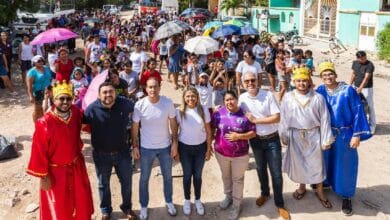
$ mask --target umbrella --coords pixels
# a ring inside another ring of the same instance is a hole
[[[223,25],[221,26],[213,32],[212,37],[215,38],[224,38],[226,36],[239,33],[240,32],[240,28],[238,26],[232,25]]]
[[[219,42],[210,37],[201,36],[197,36],[186,41],[184,47],[184,49],[191,53],[194,53],[200,55],[206,55],[216,51],[219,50]]]
[[[82,104],[82,109],[84,110],[92,103],[98,98],[98,94],[99,86],[106,80],[108,75],[108,71],[106,70],[100,74],[93,78],[84,97]]]
[[[184,22],[174,21],[169,21],[159,27],[156,32],[154,38],[155,39],[157,40],[171,37],[172,36],[180,33],[187,29],[188,29],[189,25]]]
[[[173,20],[175,21],[171,21],[173,22],[180,26],[186,30],[191,29],[192,29],[194,28],[187,23],[179,20]]]
[[[212,27],[217,27],[222,25],[222,22],[220,21],[209,21],[211,22],[207,22],[203,28],[203,30],[206,30],[211,28]]]
[[[243,27],[241,27],[240,34],[243,35],[259,35],[259,34],[258,30],[249,25]]]
[[[50,29],[37,35],[31,43],[33,45],[41,44],[58,42],[60,41],[67,40],[69,39],[78,37],[78,35],[70,30],[65,28],[54,28]]]
[[[246,26],[244,25],[246,24],[238,20],[230,20],[226,22],[223,23],[228,25],[231,24],[229,25],[234,25],[240,27]]]
[[[192,17],[192,18],[197,19],[203,19],[207,18],[207,16],[203,14],[199,13],[201,14],[197,14],[193,16]]]

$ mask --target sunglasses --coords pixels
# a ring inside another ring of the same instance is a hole
[[[254,83],[256,82],[256,79],[250,79],[248,80],[244,80],[245,85],[246,84],[249,84],[249,82]]]
[[[72,101],[73,98],[71,97],[59,97],[58,100],[62,101],[60,102],[65,102],[65,101],[69,102]]]

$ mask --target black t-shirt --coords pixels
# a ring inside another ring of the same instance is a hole
[[[363,64],[356,60],[357,61],[353,61],[352,68],[354,70],[355,74],[355,79],[354,83],[355,87],[359,87],[363,81],[366,73],[370,73],[370,77],[365,87],[363,88],[372,88],[373,86],[373,74],[375,69],[373,64],[372,62],[367,60],[367,62]]]
[[[119,85],[114,85],[115,91],[116,91],[116,95],[121,96],[125,96],[128,95],[124,93],[125,91],[128,87],[128,83],[126,82],[127,81],[121,78],[119,78],[120,82]]]

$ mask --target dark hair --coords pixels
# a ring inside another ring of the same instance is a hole
[[[100,85],[98,91],[100,93],[102,87],[110,86],[114,88],[115,88],[112,82],[110,81],[105,81],[101,84]]]
[[[306,50],[305,53],[306,54],[310,56],[312,56],[312,54],[313,54],[311,50]]]
[[[74,63],[75,65],[76,63],[76,61],[81,60],[83,65],[85,65],[85,60],[81,57],[76,57],[76,59],[75,57],[73,61]]]
[[[275,53],[276,54],[282,53],[285,54],[285,50],[281,49],[277,49]]]
[[[295,49],[294,48],[293,53],[294,56],[299,55],[303,55],[303,50],[301,49]]]
[[[133,61],[129,60],[125,62],[123,66],[128,66],[132,67],[132,62]]]
[[[366,52],[361,50],[356,52],[356,57],[358,58],[365,57],[366,56]]]
[[[254,61],[256,57],[255,56],[253,53],[253,51],[249,49],[247,49],[243,52],[246,53],[247,53]]]
[[[146,64],[147,68],[150,64],[150,63],[154,62],[154,63],[158,62],[155,60],[157,59],[152,58],[148,59],[148,60]]]
[[[225,62],[226,61],[222,58],[218,58],[217,61],[218,62],[220,62],[224,64]]]
[[[109,77],[110,77],[114,74],[119,76],[118,70],[115,68],[110,68],[108,72]]]
[[[238,97],[236,93],[232,90],[227,90],[229,91],[226,91],[223,97],[224,100],[226,96],[229,95],[233,96],[235,99],[238,99]]]

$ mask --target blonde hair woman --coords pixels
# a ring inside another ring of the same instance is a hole
[[[198,215],[204,215],[204,207],[200,199],[201,195],[202,173],[203,167],[206,160],[209,160],[212,154],[212,149],[211,144],[212,140],[210,124],[211,119],[209,111],[205,108],[201,106],[198,92],[195,88],[191,87],[184,90],[182,98],[182,105],[177,110],[176,116],[179,127],[179,153],[184,175],[183,178],[183,184],[185,199],[183,207],[183,211],[185,215],[190,215],[191,211],[190,193],[191,187],[191,179],[193,178],[194,189],[195,193],[195,207]]]

